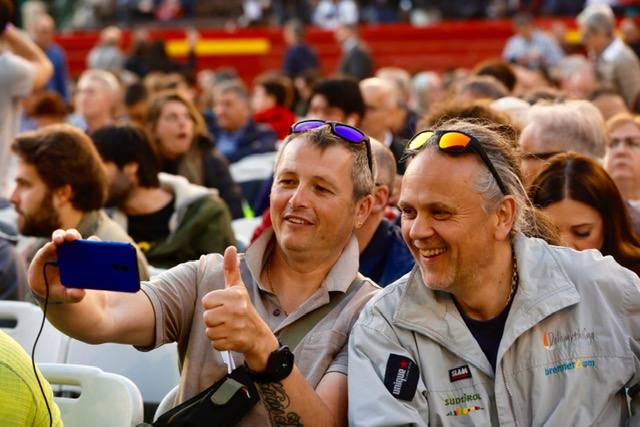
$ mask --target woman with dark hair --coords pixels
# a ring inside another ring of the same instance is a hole
[[[535,178],[529,190],[531,199],[536,207],[540,208],[558,228],[562,244],[578,250],[597,249],[604,255],[610,255],[620,264],[640,274],[640,242],[632,229],[626,206],[614,182],[600,165],[591,159],[573,152],[569,152],[553,157]]]
[[[152,141],[161,161],[161,171],[183,176],[193,183],[218,190],[220,197],[227,203],[234,219],[243,217],[241,189],[231,178],[227,161],[217,149],[213,141],[206,131],[203,117],[189,100],[177,92],[162,92],[151,100],[147,115],[147,126]]]

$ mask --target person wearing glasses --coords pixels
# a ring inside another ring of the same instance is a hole
[[[148,349],[177,340],[182,370],[177,403],[182,403],[224,377],[227,372],[223,353],[231,351],[236,367],[245,363],[262,396],[261,402],[245,415],[240,425],[252,426],[347,425],[347,342],[350,330],[362,307],[379,289],[373,282],[358,275],[358,244],[353,232],[362,226],[372,208],[373,164],[368,137],[358,129],[340,123],[308,120],[296,123],[277,158],[270,207],[273,225],[238,258],[234,247],[227,248],[224,255],[210,254],[177,266],[142,284],[142,291],[132,294],[63,288],[56,274],[50,274],[48,317],[56,327],[75,338],[91,342],[121,342]],[[78,232],[58,230],[31,264],[30,285],[35,295],[44,296],[46,292],[42,271],[45,262],[56,258],[56,248],[65,241],[79,238]],[[294,329],[299,336],[297,345],[292,337]]]
[[[604,167],[615,183],[626,202],[636,232],[640,237],[640,118],[628,113],[620,113],[610,118],[606,123],[606,131],[609,137],[605,156]]]
[[[515,149],[498,128],[458,119],[446,122],[434,130],[420,132],[409,142],[408,154],[411,158],[405,175],[399,204],[402,214],[402,233],[417,263],[411,273],[384,289],[366,306],[352,330],[349,343],[349,424],[355,426],[388,425],[593,425],[605,422],[609,425],[637,425],[638,419],[628,419],[640,409],[640,395],[635,393],[640,386],[640,278],[595,250],[580,252],[551,245],[530,235],[542,234],[536,212],[526,194]]]
[[[600,161],[604,156],[607,138],[604,129],[604,122],[602,116],[597,108],[587,101],[569,101],[563,104],[549,105],[536,105],[529,110],[528,121],[519,138],[519,142],[522,152],[522,167],[525,183],[529,184],[543,166],[547,160],[559,153],[567,151],[574,151]]]

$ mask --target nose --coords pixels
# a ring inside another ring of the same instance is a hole
[[[15,187],[11,194],[10,198],[10,202],[15,205],[17,206],[19,202],[18,189],[16,188]]]
[[[427,239],[435,235],[435,231],[429,219],[422,215],[418,214],[412,222],[410,226],[409,233],[409,237],[414,241],[418,241],[422,240]]]
[[[308,206],[308,201],[307,192],[306,188],[302,185],[298,185],[289,200],[289,205],[293,208],[297,208],[304,207]]]

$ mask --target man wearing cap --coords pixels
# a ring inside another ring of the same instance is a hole
[[[225,376],[227,369],[222,352],[231,350],[236,366],[245,363],[259,390],[262,401],[244,416],[240,425],[346,425],[347,407],[347,341],[350,330],[362,307],[378,288],[371,282],[357,275],[359,249],[353,231],[364,224],[372,205],[373,174],[368,139],[357,129],[338,124],[326,125],[321,120],[294,128],[277,159],[270,206],[273,225],[239,259],[233,246],[223,255],[211,254],[173,268],[143,284],[140,292],[129,294],[63,288],[56,274],[50,273],[50,300],[61,303],[48,306],[47,316],[56,327],[75,338],[94,343],[114,341],[148,349],[176,340],[183,370],[176,403],[184,402]],[[42,296],[46,293],[42,270],[45,262],[56,257],[56,246],[79,237],[74,230],[57,230],[52,239],[36,256],[30,268],[30,284],[34,293]],[[307,332],[297,346],[289,349],[278,340],[317,309],[330,305],[334,307],[307,327]]]
[[[403,235],[417,263],[411,273],[384,289],[365,308],[352,331],[349,344],[349,425],[580,425],[637,425],[638,396],[635,392],[640,382],[640,297],[638,276],[596,251],[578,251],[553,246],[530,236],[542,234],[523,186],[512,141],[491,126],[457,120],[444,123],[437,131],[418,134],[408,145],[412,158],[404,176],[400,201]]]

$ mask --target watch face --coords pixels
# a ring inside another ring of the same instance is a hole
[[[287,346],[283,345],[270,355],[267,365],[267,374],[273,378],[273,381],[279,381],[287,377],[292,371],[294,363],[294,356]]]

